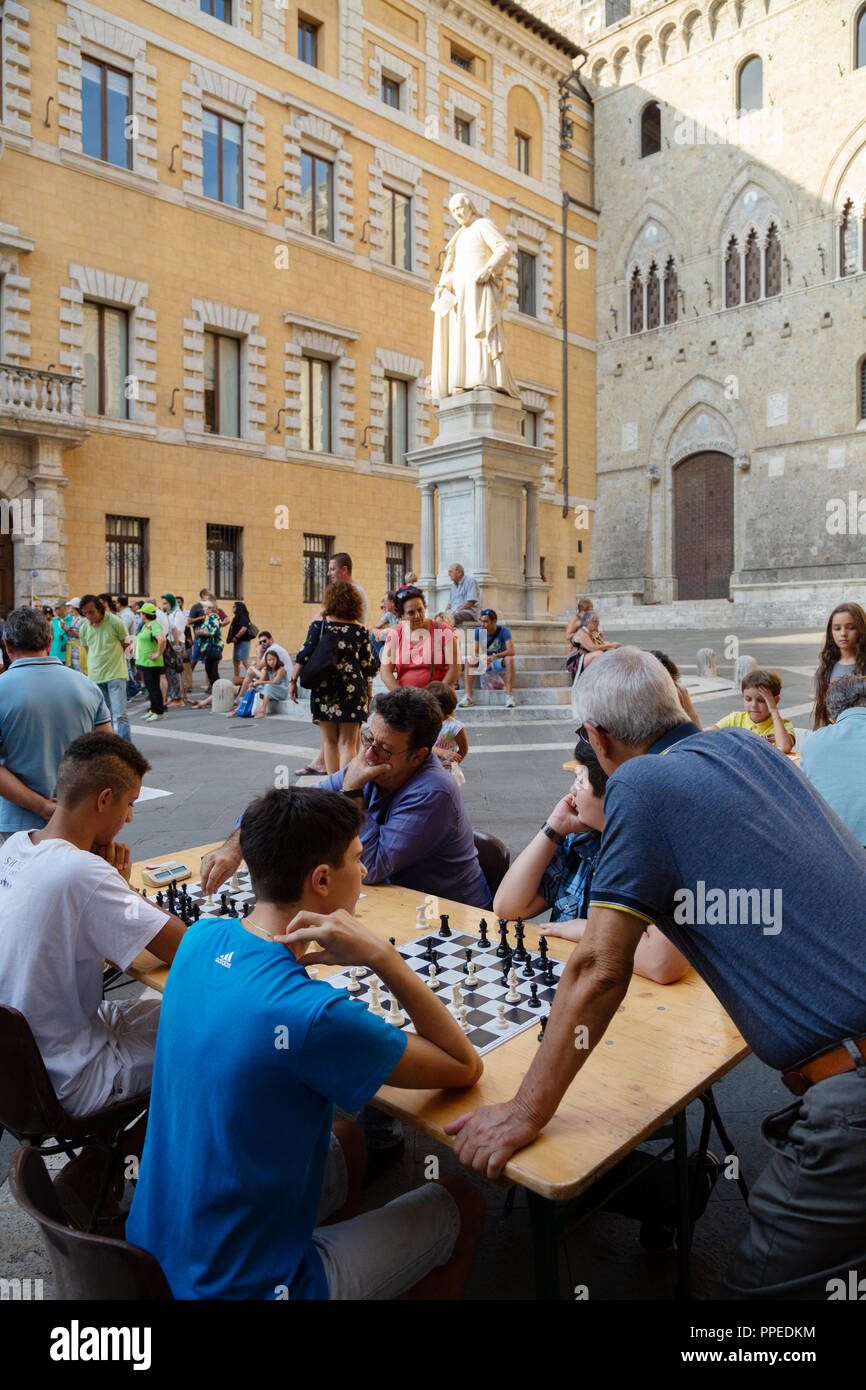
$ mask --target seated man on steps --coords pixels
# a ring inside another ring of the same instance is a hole
[[[128,846],[114,842],[124,824],[131,822],[143,775],[151,766],[132,743],[110,732],[95,732],[77,737],[67,748],[57,773],[57,806],[46,828],[12,835],[0,850],[0,1000],[26,1017],[59,1100],[73,1115],[84,1115],[149,1088],[159,1010],[159,1001],[103,1001],[102,990],[105,958],[124,970],[144,948],[170,964],[185,929],[184,923],[139,896],[129,885],[130,859]]]
[[[484,1197],[464,1179],[430,1182],[361,1217],[354,1214],[367,1162],[361,1130],[347,1121],[332,1127],[335,1103],[352,1113],[386,1084],[406,1088],[471,1087],[481,1075],[482,1062],[448,1010],[394,949],[351,916],[363,882],[361,810],[334,792],[273,789],[247,809],[241,821],[241,846],[257,901],[250,917],[195,924],[186,934],[168,981],[163,1003],[147,1137],[126,1237],[156,1256],[177,1299],[358,1300],[457,1298],[464,1287],[483,1220]],[[373,969],[413,1021],[412,1036],[307,972],[310,965],[336,963]]]
[[[441,713],[433,697],[424,690],[406,687],[378,695],[373,703],[369,727],[361,731],[362,750],[348,765],[319,784],[325,789],[340,791],[355,801],[364,814],[360,832],[367,883],[390,883],[483,908],[491,906],[491,895],[479,862],[472,829],[456,782],[432,751],[442,726]],[[217,888],[238,866],[242,858],[237,829],[221,848],[202,859],[201,878],[205,892]]]

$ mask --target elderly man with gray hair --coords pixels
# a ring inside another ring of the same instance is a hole
[[[801,767],[828,804],[862,844],[866,847],[866,677],[854,673],[838,678],[829,685],[826,695],[826,711],[830,723],[810,734],[803,746]]]
[[[48,655],[52,640],[51,623],[40,610],[21,606],[10,613],[5,623],[5,640],[11,664],[0,685],[0,843],[19,830],[43,829],[54,812],[54,792],[57,770],[67,745],[75,738],[96,729],[111,732],[111,718],[100,688],[84,674],[67,667],[57,658]]]
[[[651,653],[623,646],[582,675],[576,697],[583,733],[609,777],[605,799],[605,828],[592,885],[587,930],[563,971],[541,1047],[513,1100],[481,1108],[445,1127],[456,1136],[455,1153],[467,1167],[495,1179],[513,1153],[533,1141],[552,1118],[568,1086],[604,1035],[630,984],[635,950],[648,923],[654,922],[710,985],[759,1059],[782,1073],[782,1080],[799,1100],[765,1122],[764,1134],[775,1153],[750,1193],[750,1230],[728,1274],[728,1293],[743,1298],[826,1297],[827,1277],[866,1259],[866,961],[864,921],[866,862],[862,847],[802,775],[770,745],[735,728],[705,735],[685,715],[670,675]],[[588,1027],[590,1049],[575,1049],[575,1028]],[[613,1053],[596,1065],[615,1066]]]

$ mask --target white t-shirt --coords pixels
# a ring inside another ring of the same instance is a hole
[[[28,831],[13,834],[0,849],[0,1001],[22,1013],[30,1025],[58,1098],[77,1114],[89,1113],[107,1102],[120,1064],[110,1047],[108,1030],[100,1013],[105,958],[124,970],[166,925],[167,915],[132,890],[117,870],[101,858],[58,838],[33,845]]]
[[[131,636],[135,635],[135,616],[128,606],[119,611],[118,615]]]
[[[170,625],[169,615],[158,607],[155,614],[155,620],[158,622],[166,636],[168,637]]]

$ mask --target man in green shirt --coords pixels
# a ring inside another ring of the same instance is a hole
[[[79,641],[88,653],[88,676],[101,689],[109,706],[116,733],[131,742],[131,732],[127,714],[127,654],[131,652],[131,642],[126,627],[120,618],[108,611],[102,599],[92,594],[86,594],[81,598],[80,611],[84,620],[79,633]]]
[[[137,635],[135,659],[140,674],[147,690],[150,702],[150,709],[143,717],[146,722],[155,722],[165,718],[165,709],[160,679],[164,671],[164,651],[166,643],[166,634],[156,618],[156,607],[151,601],[141,604],[139,611],[145,621]]]

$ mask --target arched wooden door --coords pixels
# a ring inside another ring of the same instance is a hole
[[[0,531],[0,618],[5,617],[14,607],[14,548],[11,535],[4,531]]]
[[[673,485],[673,527],[674,571],[677,581],[677,600],[727,598],[734,561],[733,528],[733,461],[729,455],[715,452],[694,454],[675,467]]]

